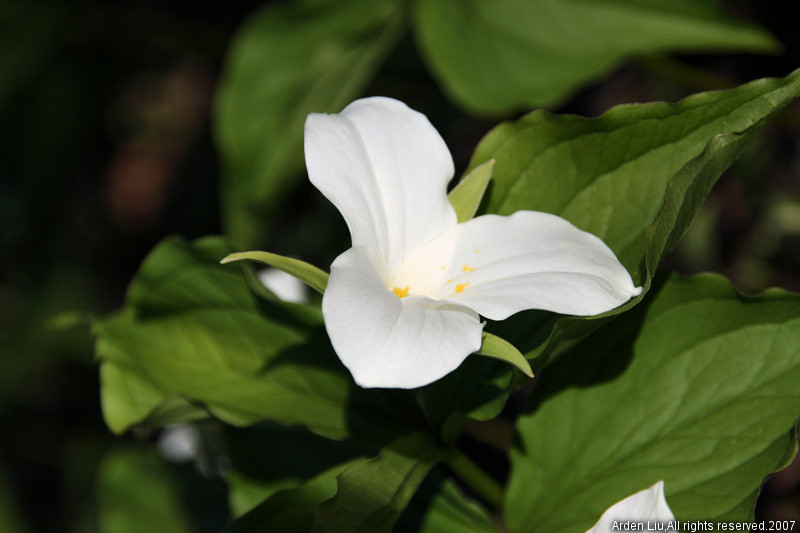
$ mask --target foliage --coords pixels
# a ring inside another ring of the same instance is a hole
[[[107,233],[84,245],[75,236],[52,248],[38,242],[64,219],[50,218],[59,190],[38,206],[37,252],[17,244],[28,236],[2,235],[3,255],[17,262],[0,272],[14,282],[47,270],[15,328],[3,332],[4,351],[16,356],[0,359],[0,415],[20,433],[5,432],[0,448],[24,449],[51,421],[27,432],[24,423],[39,406],[24,389],[33,382],[46,400],[50,374],[75,370],[98,384],[105,436],[81,432],[57,460],[66,487],[94,483],[70,521],[104,531],[259,531],[584,532],[613,504],[661,479],[676,519],[746,522],[762,517],[755,508],[767,478],[794,461],[800,409],[800,295],[775,287],[747,296],[721,273],[678,274],[676,248],[697,242],[712,190],[731,168],[762,178],[760,162],[773,153],[771,125],[780,124],[796,137],[800,70],[717,84],[730,65],[748,64],[748,54],[780,53],[782,44],[762,26],[735,16],[713,0],[436,0],[288,0],[265,3],[231,33],[230,44],[208,53],[223,64],[209,113],[220,166],[199,161],[215,185],[197,189],[217,220]],[[346,249],[345,227],[303,180],[303,125],[309,113],[335,113],[360,96],[381,93],[407,100],[440,128],[463,172],[447,196],[459,220],[531,210],[554,214],[603,240],[643,291],[622,306],[588,318],[525,310],[503,321],[486,321],[480,348],[452,373],[420,389],[367,389],[357,386],[331,346],[320,304],[332,259]],[[15,200],[57,181],[82,141],[66,127],[86,118],[91,96],[61,87],[97,87],[70,67],[91,38],[89,20],[65,6],[11,3],[1,11],[0,112],[25,126],[2,133],[10,155],[0,159],[0,175],[16,175],[13,186],[0,182],[0,223],[16,229]],[[140,118],[144,131],[118,152],[147,155],[146,168],[155,175],[191,143],[151,118]],[[23,469],[0,454],[0,525],[19,532],[53,525],[18,508],[31,497],[13,488]],[[177,423],[201,430],[187,467],[168,463],[152,449]],[[282,270],[316,290],[305,303],[284,302],[258,278],[264,265]],[[639,103],[627,93],[604,99],[621,67],[633,63],[661,101]],[[124,295],[106,295],[98,274],[123,254],[141,260]],[[63,268],[71,250],[95,245],[93,269]],[[674,99],[675,86],[689,78],[696,93]],[[798,233],[797,212],[788,208],[778,219]],[[572,114],[590,99],[599,113],[592,118]],[[0,304],[20,301],[1,279]],[[113,86],[113,70],[98,62],[98,78]],[[135,97],[111,107],[110,123]],[[81,224],[107,231],[96,218]],[[111,240],[127,251],[105,252]],[[90,342],[94,342],[94,369],[89,364]],[[678,73],[676,85],[659,77]],[[712,199],[720,212],[730,206]]]

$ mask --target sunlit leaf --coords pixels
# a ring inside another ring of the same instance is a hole
[[[525,209],[555,213],[603,239],[632,274],[634,282],[647,288],[658,263],[682,236],[716,180],[766,124],[775,118],[780,110],[800,94],[800,70],[785,78],[759,80],[734,89],[694,95],[676,104],[657,103],[616,107],[596,119],[534,112],[516,121],[499,125],[477,147],[471,168],[491,159],[496,160],[486,211],[505,215]],[[532,357],[542,356],[534,368],[569,348],[583,334],[603,324],[605,320],[572,318],[558,319],[538,313],[526,313],[506,322],[497,332]],[[642,297],[604,316],[611,316],[636,304]]]
[[[512,469],[506,500],[506,521],[512,532],[535,531],[559,532],[586,531],[610,505],[662,478],[665,482],[667,501],[679,520],[752,521],[756,496],[766,475],[786,466],[796,451],[795,421],[800,413],[800,296],[774,289],[757,298],[745,298],[720,276],[707,275],[684,279],[674,275],[654,291],[648,305],[639,306],[576,347],[575,351],[549,367],[518,424],[519,440],[511,455]]]
[[[415,29],[420,47],[435,75],[453,98],[463,106],[478,113],[499,114],[526,108],[552,106],[563,101],[583,86],[632,57],[658,52],[678,52],[722,50],[768,52],[775,51],[779,46],[767,32],[751,24],[735,20],[723,13],[709,0],[678,1],[668,0],[418,0],[414,3]]]

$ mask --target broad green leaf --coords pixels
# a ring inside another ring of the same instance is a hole
[[[676,104],[659,103],[619,106],[595,119],[534,112],[521,119],[498,126],[478,146],[470,166],[475,167],[491,159],[496,160],[486,211],[503,215],[526,209],[554,213],[603,239],[632,274],[634,282],[647,288],[658,263],[685,231],[715,181],[745,147],[780,110],[800,94],[800,70],[785,78],[759,80],[734,89],[697,94]],[[543,356],[537,367],[569,348],[580,336],[608,321],[603,319],[635,305],[643,296],[597,319],[558,318],[539,313],[523,313],[497,328],[496,332],[525,351],[528,358]],[[526,331],[527,339],[513,332]]]
[[[160,409],[148,413],[160,391],[164,402],[172,402],[176,396],[186,401],[200,404],[227,423],[242,425],[268,420],[288,426],[303,425],[321,435],[338,439],[350,436],[377,444],[390,441],[402,425],[414,423],[394,411],[407,412],[404,405],[388,407],[386,392],[356,388],[329,345],[319,309],[258,299],[249,289],[241,270],[218,264],[231,251],[219,239],[209,238],[190,245],[175,239],[167,240],[150,253],[128,291],[128,306],[117,314],[95,323],[97,354],[103,365],[111,364],[116,369],[100,371],[108,377],[102,386],[123,387],[134,384],[139,392],[103,391],[104,411],[118,432],[143,422]]]
[[[99,467],[95,491],[98,504],[98,523],[99,531],[111,533],[136,533],[145,530],[154,533],[173,533],[190,532],[194,530],[189,517],[183,508],[177,489],[165,468],[165,464],[155,454],[133,450],[114,450],[104,457]]]
[[[392,528],[432,466],[442,458],[446,452],[427,435],[416,433],[401,437],[382,450],[377,458],[363,459],[349,467],[338,476],[336,495],[318,507],[310,533],[338,532],[367,533],[391,532]]]
[[[231,471],[226,477],[231,514],[238,517],[249,511],[280,490],[294,488],[334,466],[364,455],[368,451],[349,440],[335,441],[319,437],[306,431],[282,427],[275,424],[261,424],[248,428],[224,427],[225,456],[230,460]]]
[[[104,420],[111,431],[116,434],[124,433],[131,425],[144,420],[155,426],[162,426],[206,418],[209,412],[192,404],[177,396],[170,397],[148,380],[133,372],[126,372],[110,362],[105,361],[100,368],[101,398]],[[106,353],[108,348],[97,347],[98,353]]]
[[[250,252],[240,252],[230,254],[220,261],[223,264],[244,260],[251,260],[266,264],[283,271],[295,277],[309,286],[321,294],[325,291],[329,274],[322,270],[304,261],[267,252],[257,251]]]
[[[713,274],[684,279],[674,274],[656,289],[649,300],[580,344],[573,353],[550,365],[518,424],[518,441],[511,454],[512,469],[506,497],[506,522],[511,531],[585,532],[611,504],[663,478],[668,502],[678,519],[751,521],[756,497],[765,476],[787,465],[796,450],[795,422],[800,412],[800,296],[774,289],[756,298],[743,297],[724,279]]]
[[[228,533],[250,533],[258,531],[272,531],[284,533],[307,533],[314,520],[314,514],[317,506],[335,496],[337,489],[337,477],[346,469],[356,462],[352,461],[331,468],[297,487],[280,491],[273,495],[246,514],[234,521],[226,531]]]
[[[404,31],[402,7],[398,0],[299,0],[291,2],[272,3],[253,15],[236,36],[226,61],[216,100],[216,136],[223,164],[223,214],[226,231],[238,248],[245,249],[259,246],[267,229],[265,220],[270,211],[280,203],[283,194],[297,179],[303,163],[302,155],[303,123],[310,112],[337,112],[359,95]]]
[[[487,332],[483,332],[482,337],[482,344],[477,354],[494,358],[508,363],[516,367],[528,377],[533,378],[533,373],[527,360],[512,344],[497,336]]]
[[[480,505],[467,497],[453,482],[434,471],[428,477],[419,490],[396,526],[395,531],[416,531],[420,533],[500,533],[500,529],[486,510]]]
[[[448,195],[448,199],[455,209],[459,223],[464,222],[473,218],[478,209],[491,178],[494,161],[490,160],[475,168],[461,180],[458,184]]]
[[[731,19],[716,7],[713,0],[676,1],[671,0],[418,0],[414,4],[414,27],[421,50],[435,75],[455,101],[473,111],[484,114],[505,114],[521,108],[548,107],[562,102],[582,87],[634,56],[654,53],[723,50],[765,52],[773,52],[780,47],[767,32],[751,24]]]

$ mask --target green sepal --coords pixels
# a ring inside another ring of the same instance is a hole
[[[457,219],[459,223],[464,222],[473,218],[479,207],[492,176],[495,160],[491,159],[476,167],[468,174],[462,178],[458,184],[448,195],[448,199],[455,210],[457,215]]]
[[[298,259],[287,257],[272,253],[260,251],[249,251],[230,254],[220,261],[223,265],[231,262],[245,260],[251,260],[263,263],[278,269],[291,275],[303,282],[321,294],[324,293],[328,280],[329,274],[322,270],[310,264]]]
[[[477,354],[501,360],[514,366],[524,373],[528,377],[533,378],[534,374],[528,361],[516,347],[509,342],[502,338],[484,331],[482,334],[482,343],[480,349],[475,353]]]

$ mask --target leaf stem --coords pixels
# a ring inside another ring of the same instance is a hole
[[[504,497],[504,490],[501,484],[489,475],[461,451],[454,448],[446,457],[444,461],[447,466],[459,477],[478,493],[478,494],[495,508],[501,507]]]

